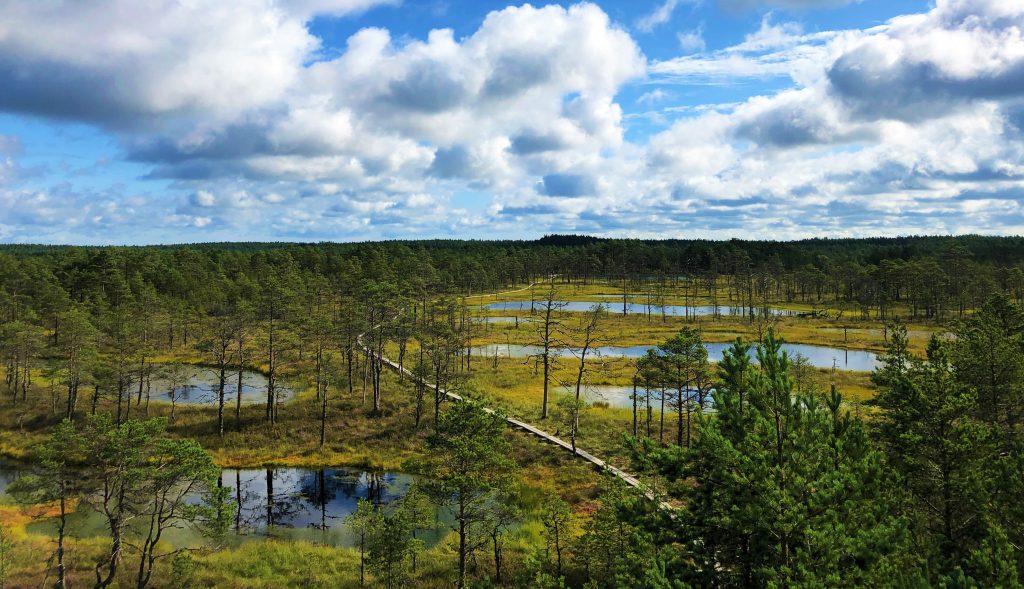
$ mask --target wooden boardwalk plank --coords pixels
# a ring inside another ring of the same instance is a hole
[[[644,492],[645,496],[652,500],[656,499],[654,494],[642,484],[638,478],[577,447],[574,453],[570,443],[531,424],[505,415],[506,422],[515,428],[526,432],[566,450],[578,457],[591,463],[600,469],[609,472],[629,485]],[[401,374],[415,381],[416,377],[408,369],[401,367],[393,360],[385,356],[381,358],[382,362],[393,371]],[[463,401],[463,396],[441,388],[440,393],[446,398],[453,401]],[[430,389],[437,392],[437,386],[424,379],[423,383]],[[494,409],[485,406],[485,411],[492,414],[498,414]],[[360,336],[360,344],[366,351],[371,352],[362,344]]]

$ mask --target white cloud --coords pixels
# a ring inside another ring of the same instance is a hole
[[[342,15],[369,9],[380,2],[354,0],[246,1],[251,12],[231,20],[222,4],[196,0],[159,6],[168,18],[154,19],[151,5],[96,3],[96,15],[75,5],[8,3],[0,7],[0,81],[12,79],[16,61],[19,76],[11,91],[0,94],[0,109],[92,122],[114,131],[136,165],[151,167],[151,177],[172,180],[169,194],[76,190],[65,182],[42,187],[21,177],[19,142],[0,135],[0,234],[5,239],[112,240],[116,225],[144,240],[155,225],[209,239],[312,239],[455,235],[495,236],[575,230],[616,235],[666,236],[675,235],[790,237],[912,232],[986,231],[1024,227],[1024,74],[1024,7],[1018,2],[940,0],[925,14],[904,16],[867,30],[809,32],[770,14],[736,46],[704,53],[699,26],[680,49],[699,52],[648,65],[635,41],[594,4],[512,7],[490,13],[476,31],[458,39],[451,30],[435,30],[422,40],[397,37],[380,28],[363,28],[338,55],[322,56],[305,23],[314,14]],[[768,78],[784,89],[728,104],[678,104],[687,91],[670,84],[728,84]],[[625,118],[669,121],[653,136],[631,142],[623,130]],[[655,112],[625,114],[616,97],[634,81],[638,104]],[[454,194],[480,193],[484,202],[453,208]],[[109,32],[87,43],[89,29]],[[116,94],[101,82],[118,79]],[[670,15],[676,3],[658,4]]]
[[[363,12],[380,5],[399,5],[401,0],[280,0],[280,5],[288,12],[306,20],[318,15],[326,15],[338,17]]]
[[[677,39],[681,50],[685,53],[703,52],[706,48],[706,44],[703,35],[703,24],[696,29],[677,33]]]
[[[866,36],[832,63],[828,71],[829,83],[834,95],[843,101],[857,116],[869,119],[893,118],[906,120],[932,118],[981,100],[1003,101],[1024,97],[1024,6],[1019,2],[964,2],[960,0],[939,0],[934,9],[925,14],[897,18],[876,34]]]
[[[807,43],[815,37],[803,37],[803,27],[798,23],[794,22],[772,23],[773,14],[769,12],[763,16],[758,30],[745,36],[743,42],[728,49],[731,53],[763,51]]]
[[[642,76],[647,65],[635,42],[595,5],[581,4],[570,7],[512,7],[489,14],[475,34],[457,41],[450,30],[431,31],[426,40],[396,41],[384,29],[362,29],[348,40],[347,49],[335,59],[317,62],[306,68],[296,86],[273,111],[257,110],[219,126],[215,120],[160,140],[146,139],[132,149],[136,160],[158,162],[157,176],[173,178],[259,176],[306,182],[343,181],[365,190],[424,190],[426,181],[461,179],[476,188],[506,188],[514,183],[531,184],[540,176],[565,170],[623,145],[622,110],[613,98],[626,81]]]
[[[651,64],[650,71],[655,80],[664,83],[697,84],[724,84],[746,79],[760,79],[788,77],[801,85],[822,76],[827,65],[839,55],[847,45],[860,37],[861,31],[826,31],[805,34],[797,23],[772,23],[772,14],[765,14],[758,30],[746,36],[743,42],[721,50],[693,55],[685,55]]]
[[[759,224],[743,212],[743,207],[758,206],[762,220],[798,219],[801,225],[859,234],[933,231],[956,232],[990,229],[993,222],[1010,230],[1024,223],[1020,208],[1006,204],[986,208],[1001,195],[1015,204],[1024,194],[1024,152],[1020,140],[1023,87],[1015,77],[1024,56],[1019,40],[1024,19],[1024,5],[1008,11],[1005,3],[973,4],[950,0],[940,0],[930,13],[899,18],[870,30],[806,35],[794,26],[776,26],[767,21],[741,44],[708,56],[695,56],[651,68],[675,76],[716,76],[732,80],[757,73],[751,64],[774,63],[795,82],[795,88],[769,96],[757,96],[730,108],[700,113],[680,121],[651,140],[648,161],[653,171],[675,192],[661,199],[669,206],[695,216],[710,203],[723,203],[728,214],[717,223],[727,228],[739,218],[745,231]]]
[[[671,18],[673,13],[682,0],[663,0],[661,3],[657,4],[652,11],[639,19],[636,24],[637,28],[642,31],[649,32],[659,26],[668,22]]]
[[[104,0],[96,2],[41,2],[17,0],[0,4],[0,87],[0,108],[55,117],[95,121],[118,128],[153,125],[152,116],[184,114],[225,117],[280,100],[301,74],[303,61],[318,47],[318,40],[307,31],[303,23],[313,11],[340,8],[341,2],[297,2],[302,12],[288,12],[296,6],[277,4],[271,0],[243,0],[229,4],[213,0],[135,2],[131,0]]]
[[[641,104],[651,104],[661,102],[665,100],[669,97],[669,94],[660,88],[655,89],[644,93],[639,97],[637,98],[637,102]]]
[[[214,195],[207,191],[203,190],[198,190],[193,197],[193,202],[196,206],[203,207],[212,207],[216,201]]]

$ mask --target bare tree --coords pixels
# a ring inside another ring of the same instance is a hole
[[[216,370],[217,376],[218,424],[218,435],[224,437],[224,418],[226,383],[228,366],[232,363],[234,355],[232,347],[236,339],[238,327],[234,317],[227,309],[216,307],[211,315],[212,325],[205,338],[200,341],[199,349],[209,357]]]
[[[235,358],[237,365],[237,374],[235,408],[235,420],[237,429],[241,430],[241,410],[243,395],[243,381],[246,364],[246,357],[247,353],[246,346],[249,336],[248,326],[252,317],[251,309],[244,305],[239,305],[235,310],[236,315],[235,347]]]
[[[175,422],[176,403],[180,395],[180,388],[186,385],[188,379],[187,368],[182,364],[174,363],[164,367],[159,371],[158,376],[165,380],[169,388],[168,395],[171,405],[170,421]]]
[[[543,363],[543,397],[541,418],[546,419],[548,415],[550,374],[561,343],[558,337],[561,333],[562,323],[558,318],[557,313],[565,307],[566,303],[556,300],[557,290],[552,280],[543,298],[539,302],[542,319],[538,322],[536,330],[538,338],[535,345],[541,350],[537,353],[531,356]]]
[[[573,452],[576,453],[576,441],[579,429],[580,414],[584,404],[581,393],[585,377],[592,370],[588,367],[587,360],[592,354],[596,356],[599,343],[597,334],[599,323],[605,312],[605,307],[601,304],[593,305],[582,321],[582,325],[577,330],[582,338],[582,346],[578,348],[571,348],[574,356],[579,360],[579,364],[574,385],[575,387],[574,402],[570,404],[571,413],[570,428],[571,443]]]

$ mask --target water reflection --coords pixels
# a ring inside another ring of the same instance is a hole
[[[289,537],[295,539],[320,539],[336,545],[347,544],[352,540],[344,518],[355,511],[359,499],[366,499],[378,505],[386,505],[402,498],[414,480],[413,476],[399,473],[379,473],[345,469],[268,469],[227,470],[222,471],[222,485],[233,488],[232,494],[239,506],[236,516],[235,532],[240,535],[253,534],[274,537]]]
[[[784,343],[781,348],[788,353],[791,360],[799,352],[811,366],[819,368],[833,368],[855,371],[873,371],[879,364],[877,354],[873,352],[807,344],[796,344]],[[515,344],[500,344],[497,343],[474,347],[474,355],[522,358],[537,355],[543,351],[539,346]],[[634,358],[643,356],[653,346],[628,346],[622,347],[604,346],[594,349],[599,356]],[[705,343],[711,360],[716,361],[721,358],[722,354],[731,344],[727,343]],[[570,356],[570,351],[563,349],[551,352],[561,356]],[[751,358],[756,358],[756,350],[752,347],[750,353]]]
[[[632,386],[616,385],[595,385],[586,388],[585,395],[587,402],[591,404],[601,404],[616,408],[632,408],[633,402],[632,397],[634,390]],[[646,393],[643,387],[639,386],[636,390],[638,408],[645,405],[646,399]],[[704,400],[703,411],[714,411],[714,400],[709,392]],[[694,399],[693,404],[695,409],[697,404],[697,390],[689,389],[684,396]],[[677,395],[676,390],[672,389],[665,392],[666,397],[675,400]],[[652,399],[660,399],[661,389],[650,391]]]
[[[723,305],[665,305],[664,310],[665,315],[686,317],[707,316],[750,316],[750,307]],[[487,304],[480,307],[489,311],[517,311],[527,314],[540,310],[542,303],[535,301],[506,301]],[[626,314],[661,316],[662,307],[645,303],[629,302],[625,305]],[[560,310],[570,312],[586,312],[600,302],[590,301],[555,301]],[[756,307],[753,311],[755,315],[792,316],[799,316],[801,312],[788,309]],[[604,302],[609,313],[617,314],[624,310],[621,302]]]
[[[171,402],[173,393],[175,402],[179,404],[215,404],[218,400],[219,376],[217,369],[211,367],[187,365],[156,365],[149,382],[150,398],[154,401]],[[264,374],[249,370],[242,370],[242,405],[265,404],[268,379]],[[229,370],[226,375],[225,392],[225,404],[234,405],[238,387],[238,370]],[[276,391],[279,401],[284,401],[292,397],[294,393],[291,389],[277,384]]]
[[[230,495],[239,505],[231,534],[225,540],[229,545],[269,538],[300,540],[337,546],[354,546],[358,540],[345,518],[355,511],[359,499],[369,500],[378,505],[385,506],[401,499],[417,478],[412,475],[390,472],[369,472],[356,469],[340,469],[263,468],[259,469],[224,469],[218,484],[230,489]],[[68,518],[68,531],[71,536],[82,538],[106,535],[106,520],[98,513],[83,506]],[[170,529],[164,539],[175,548],[199,545],[209,541],[190,529],[182,527]],[[0,461],[0,494],[15,479],[29,469],[26,465]],[[448,519],[438,519],[434,529],[419,532],[417,536],[429,545],[440,540],[447,531]],[[29,532],[52,536],[56,529],[55,519],[49,518],[28,525]]]

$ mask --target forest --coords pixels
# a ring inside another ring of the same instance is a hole
[[[535,241],[397,241],[354,243],[219,243],[125,247],[1,245],[0,263],[0,587],[751,587],[1021,587],[1024,580],[1024,238],[974,236],[770,241],[626,240],[554,234]]]

